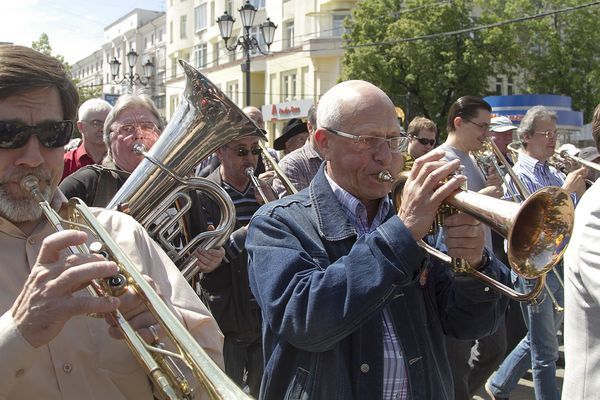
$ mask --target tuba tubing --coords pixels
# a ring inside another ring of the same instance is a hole
[[[185,61],[179,60],[186,75],[187,82],[181,102],[154,146],[148,151],[142,148],[136,150],[146,156],[107,205],[108,209],[125,210],[144,226],[184,273],[185,278],[189,280],[198,272],[194,250],[199,247],[207,249],[220,245],[228,239],[234,228],[235,220],[235,211],[230,199],[223,190],[201,178],[188,178],[201,160],[211,155],[219,148],[233,140],[256,134],[261,131],[235,104],[201,73]],[[186,237],[181,250],[170,244],[174,236],[173,230],[187,232],[191,229],[185,219],[176,220],[170,216],[169,221],[164,220],[168,210],[173,208],[173,203],[166,200],[177,200],[187,209],[192,208],[190,196],[186,194],[194,190],[203,190],[221,207],[221,221],[214,231],[201,233],[194,238]]]

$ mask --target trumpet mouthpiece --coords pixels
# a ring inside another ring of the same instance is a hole
[[[21,188],[26,191],[29,192],[33,192],[33,191],[38,189],[39,187],[39,178],[33,175],[27,175],[21,179],[20,184]]]
[[[247,167],[245,170],[245,174],[249,176],[250,176],[254,175],[254,171],[255,171],[253,167]]]
[[[393,181],[393,178],[390,172],[386,170],[384,170],[380,172],[377,177],[380,182],[384,183]]]

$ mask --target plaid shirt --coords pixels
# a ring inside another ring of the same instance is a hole
[[[383,400],[405,400],[409,399],[408,392],[408,379],[401,349],[395,330],[392,318],[387,307],[382,310],[383,346],[383,359],[384,363],[383,372]],[[338,185],[325,173],[325,175],[332,189],[335,196],[340,203],[344,212],[355,228],[359,237],[365,234],[373,232],[383,222],[389,211],[391,206],[391,200],[387,197],[383,198],[380,202],[377,214],[369,226],[366,207],[355,197],[346,191]]]
[[[309,139],[301,148],[295,150],[281,159],[278,165],[286,176],[298,191],[308,187],[311,181],[318,171],[323,161],[321,157],[312,146]],[[285,188],[277,176],[273,181],[273,188],[278,197],[283,197],[286,193]]]

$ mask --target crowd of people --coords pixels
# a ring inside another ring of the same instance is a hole
[[[84,289],[90,281],[114,278],[120,266],[100,253],[85,254],[72,251],[97,240],[84,232],[60,227],[50,221],[24,182],[29,178],[39,181],[39,191],[56,214],[65,216],[68,198],[79,197],[162,297],[164,302],[218,367],[249,396],[262,399],[469,399],[483,388],[494,399],[508,399],[522,376],[531,369],[536,400],[596,399],[600,383],[594,372],[600,361],[598,274],[600,256],[594,245],[600,231],[596,178],[600,175],[590,164],[600,162],[598,148],[565,144],[557,149],[558,114],[542,106],[531,107],[517,127],[506,117],[493,115],[491,106],[480,97],[462,96],[453,103],[447,117],[445,142],[438,145],[441,135],[433,120],[416,116],[404,129],[391,99],[380,89],[367,81],[351,80],[335,84],[309,109],[307,121],[291,119],[270,150],[260,109],[248,106],[242,111],[256,126],[256,132],[230,141],[199,162],[195,173],[220,186],[235,209],[235,227],[223,245],[195,251],[199,273],[191,284],[140,224],[124,213],[104,209],[144,158],[133,146],[140,143],[149,151],[166,126],[150,96],[139,93],[121,95],[113,106],[98,98],[79,103],[76,89],[59,60],[22,46],[0,45],[0,242],[3,279],[0,283],[0,399],[63,398],[160,399],[155,381],[127,347],[114,319],[89,316],[119,314],[148,345],[169,344],[169,337],[135,290],[92,297]],[[522,202],[534,191],[551,185],[563,188],[576,206],[574,231],[563,262],[546,275],[546,285],[535,301],[519,303],[494,290],[468,271],[474,270],[522,293],[530,292],[537,282],[511,271],[504,238],[472,216],[459,212],[446,215],[440,230],[431,230],[446,199],[460,189],[510,202]],[[224,216],[214,199],[198,191],[193,197],[192,234],[213,230]],[[564,332],[566,364],[563,388],[556,380],[560,328]],[[425,250],[425,243],[462,262],[466,269],[452,270],[447,262]],[[66,150],[75,126],[82,136],[77,147]],[[593,138],[600,139],[600,106],[594,116]],[[404,181],[401,197],[389,196],[400,176]],[[207,389],[195,381],[194,396],[206,398]],[[290,194],[283,179],[291,183],[298,193]],[[285,155],[278,161],[276,149]]]

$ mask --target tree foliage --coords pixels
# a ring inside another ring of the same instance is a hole
[[[521,92],[565,95],[573,97],[573,109],[583,111],[588,120],[600,98],[600,68],[597,59],[600,52],[600,30],[596,28],[600,15],[600,7],[591,7],[554,16],[526,20],[459,34],[448,33],[537,14],[584,3],[582,0],[411,0],[407,1],[387,0],[367,0],[358,3],[352,21],[348,23],[347,46],[343,66],[342,79],[365,79],[382,88],[396,104],[409,109],[408,119],[420,114],[435,121],[439,127],[444,127],[449,106],[460,96],[468,94],[482,96],[489,95],[489,78],[502,74],[519,78]],[[413,38],[436,34],[440,35],[433,38],[417,40]]]
[[[525,93],[544,93],[571,96],[573,101],[573,109],[584,112],[584,120],[589,121],[593,114],[593,110],[600,100],[600,66],[598,62],[600,51],[600,31],[597,27],[597,22],[600,18],[600,7],[591,7],[530,21],[523,25],[520,40],[523,52],[520,64],[523,72],[524,88]],[[512,0],[513,8],[530,8],[532,13],[560,9],[581,4],[581,1],[547,0],[532,7],[530,2],[523,0]]]
[[[432,0],[414,1],[368,0],[358,4],[350,28],[348,48],[345,55],[342,79],[362,79],[367,80],[382,88],[397,105],[409,108],[409,116],[422,115],[433,120],[441,127],[445,126],[445,117],[450,106],[458,97],[468,94],[487,95],[488,77],[497,72],[511,70],[516,53],[513,49],[511,37],[496,30],[454,35],[444,35],[431,39],[404,41],[404,39],[456,31],[474,26],[482,21],[488,22],[494,20],[488,13],[483,17],[473,16],[472,10],[477,6],[476,2],[465,0],[446,1],[442,2]],[[362,45],[380,43],[376,45]]]
[[[68,62],[65,61],[63,55],[54,54],[48,35],[46,33],[42,33],[37,41],[33,41],[31,47],[35,50],[47,55],[57,58],[63,65],[68,72],[70,72],[71,68]],[[72,79],[77,88],[79,95],[79,104],[81,104],[89,99],[102,97],[102,87],[100,86],[89,87],[81,86],[78,79]]]

